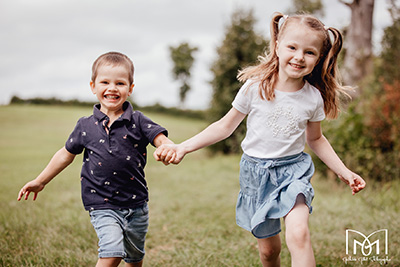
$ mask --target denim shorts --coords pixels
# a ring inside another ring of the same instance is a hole
[[[124,259],[124,261],[130,263],[139,262],[144,258],[145,252],[144,248],[145,242],[145,237],[148,230],[148,207],[146,202],[143,206],[131,209],[111,210],[112,209],[90,211],[91,222],[96,232],[99,239],[99,258],[119,257]]]
[[[310,214],[312,210],[311,202],[314,196],[314,192],[310,180],[314,173],[314,167],[310,155],[303,153],[291,156],[274,159],[264,159],[256,158],[243,154],[240,164],[240,190],[237,202],[236,211],[236,221],[239,226],[251,232],[257,238],[265,238],[273,236],[277,234],[281,231],[280,219],[286,216],[294,206],[298,195],[303,194],[305,198],[305,203],[309,208]]]

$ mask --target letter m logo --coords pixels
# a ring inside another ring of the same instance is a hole
[[[375,247],[375,255],[379,255],[384,244],[384,254],[388,255],[388,230],[384,229],[378,230],[374,232],[367,236],[360,232],[352,229],[346,229],[346,254],[349,255],[349,248],[352,248],[353,254],[357,254],[358,248],[359,246],[363,256],[369,256],[374,251],[372,247]]]

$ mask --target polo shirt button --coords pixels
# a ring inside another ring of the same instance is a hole
[[[112,152],[110,149],[109,151],[110,155]]]

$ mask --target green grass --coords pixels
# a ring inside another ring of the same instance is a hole
[[[91,108],[48,107],[36,106],[0,106],[0,120],[3,126],[0,135],[0,204],[0,266],[94,266],[97,260],[97,238],[88,216],[81,203],[79,175],[82,157],[77,157],[73,164],[52,181],[38,197],[36,201],[16,201],[18,191],[28,181],[34,178],[42,170],[56,150],[63,146],[79,117],[91,114]],[[235,204],[238,191],[239,155],[225,156],[219,154],[213,155],[204,150],[187,155],[181,165],[167,167],[153,160],[151,156],[154,149],[150,147],[146,172],[150,190],[150,226],[146,244],[145,266],[260,266],[256,242],[252,235],[235,224]],[[354,229],[368,235],[378,229],[389,229],[389,266],[400,266],[400,215],[399,208],[400,176],[395,183],[375,184],[370,182],[365,190],[356,196],[352,196],[349,189],[342,183],[322,178],[317,175],[312,180],[316,193],[313,204],[314,211],[310,218],[310,226],[314,251],[318,266],[344,266],[345,248],[345,229]],[[146,114],[155,121],[168,128],[172,141],[180,142],[198,132],[206,126],[205,122],[155,114]],[[281,254],[282,266],[290,266],[290,257],[282,235],[283,245]],[[365,263],[361,266],[380,266],[375,263]],[[347,265],[356,266],[362,265],[358,262]]]

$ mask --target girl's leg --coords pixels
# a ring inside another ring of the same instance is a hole
[[[262,239],[258,239],[258,245],[260,258],[262,263],[263,267],[276,267],[280,266],[280,257],[279,257],[281,249],[281,242],[279,234],[276,235],[268,238]]]
[[[312,250],[310,234],[308,225],[309,213],[309,209],[305,202],[304,195],[300,194],[297,198],[296,203],[294,207],[288,214],[285,218],[286,232],[286,242],[291,255],[291,260],[292,266],[300,267],[298,266],[310,267],[315,266],[315,260],[313,250]]]

